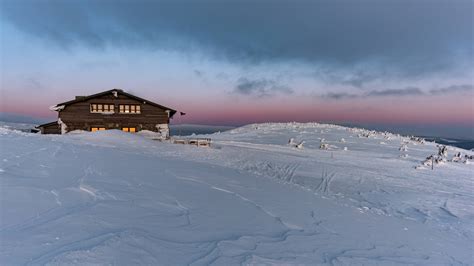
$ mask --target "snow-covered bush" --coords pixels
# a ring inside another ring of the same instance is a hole
[[[439,148],[438,151],[438,156],[445,157],[449,156],[448,155],[448,151],[447,147],[443,145],[439,145],[438,148]]]
[[[303,145],[305,141],[302,141],[296,145],[296,148],[301,149],[303,149]]]
[[[294,138],[290,138],[288,142],[288,145],[293,146],[295,146],[297,144],[294,142]]]
[[[410,139],[412,141],[416,143],[423,144],[425,144],[425,139],[423,138],[411,136]]]
[[[430,155],[422,163],[422,165],[431,167],[434,165],[432,164],[439,165],[446,163],[447,161],[444,157],[440,156]]]
[[[408,151],[408,148],[406,144],[402,144],[399,149],[399,151],[403,151],[404,152]]]
[[[459,153],[455,154],[451,160],[453,162],[461,162],[462,158],[461,152],[457,152]]]

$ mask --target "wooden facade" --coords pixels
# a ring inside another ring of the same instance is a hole
[[[77,96],[75,100],[57,104],[53,109],[58,112],[58,120],[56,123],[59,128],[59,133],[64,133],[75,130],[94,131],[98,130],[117,129],[123,130],[129,132],[137,132],[141,130],[147,130],[157,132],[169,131],[168,124],[176,111],[172,109],[147,100],[130,94],[118,89],[115,89],[88,96]],[[54,125],[50,123],[38,126],[42,133],[53,132]]]
[[[38,128],[40,129],[40,133],[43,134],[61,134],[61,130],[60,126],[57,121],[56,121],[41,125]]]

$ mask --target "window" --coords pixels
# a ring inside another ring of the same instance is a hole
[[[110,104],[104,104],[104,112],[109,113],[114,111],[114,106]]]
[[[127,104],[125,105],[119,105],[119,112],[122,113],[138,114],[142,112],[141,111],[140,105],[131,105]]]
[[[112,104],[91,104],[90,107],[90,112],[93,113],[114,113],[114,105]]]
[[[132,126],[132,128],[125,127],[121,129],[123,130],[121,131],[127,132],[131,132],[132,133],[137,132],[135,127],[134,129]]]
[[[101,127],[92,127],[91,130],[92,132],[105,130],[105,128]]]

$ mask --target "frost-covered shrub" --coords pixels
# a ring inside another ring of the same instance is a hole
[[[461,152],[457,152],[459,153],[455,154],[451,160],[453,162],[459,162],[463,159],[462,158]]]
[[[303,145],[305,141],[302,141],[296,145],[296,148],[301,149],[303,149]]]
[[[320,149],[325,150],[329,150],[329,144],[325,143],[321,143],[320,145]]]
[[[297,144],[294,142],[294,138],[290,138],[288,142],[288,145],[293,146],[295,146]]]
[[[447,161],[444,157],[440,156],[430,155],[422,163],[422,165],[431,167],[434,165],[432,164],[439,165],[446,163]]]
[[[402,144],[400,148],[399,147],[399,151],[403,151],[404,152],[408,151],[408,148],[406,144]]]
[[[439,150],[438,151],[438,156],[445,157],[449,156],[448,155],[448,150],[446,146],[443,145],[441,146],[442,145],[438,146]]]
[[[410,139],[412,141],[416,143],[423,144],[425,144],[425,139],[423,138],[411,136]]]

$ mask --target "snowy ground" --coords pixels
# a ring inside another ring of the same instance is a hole
[[[474,221],[473,164],[449,162],[433,167],[419,167],[426,157],[439,151],[434,143],[421,144],[400,136],[319,124],[258,124],[206,136],[213,139],[212,148],[200,148],[151,140],[142,136],[118,131],[106,131],[58,136],[29,134],[0,127],[0,265],[72,264],[165,265],[249,264],[358,265],[400,264],[449,265],[473,265]],[[448,160],[457,152],[472,155],[470,151],[449,147]],[[305,141],[302,150],[288,145],[289,138],[295,138],[295,142]],[[408,151],[398,151],[405,142]],[[319,148],[324,143],[328,150]]]

